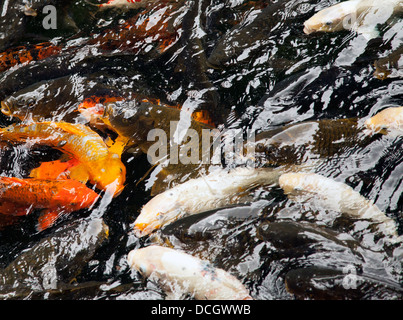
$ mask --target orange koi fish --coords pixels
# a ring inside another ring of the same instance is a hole
[[[0,213],[6,215],[21,216],[29,214],[35,209],[46,209],[39,219],[39,223],[37,229],[40,231],[50,227],[60,215],[69,213],[89,207],[95,203],[99,196],[98,194],[81,183],[71,179],[61,180],[22,179],[11,177],[0,177]]]
[[[61,47],[59,47],[47,42],[31,46],[22,46],[6,50],[6,51],[0,54],[0,73],[16,65],[22,64],[28,62],[41,60],[53,55],[57,54],[61,51]]]
[[[0,129],[0,141],[8,141],[14,143],[25,142],[29,140],[37,144],[48,145],[65,153],[79,162],[79,164],[73,168],[69,177],[84,182],[88,180],[99,189],[104,190],[111,190],[110,187],[113,186],[113,195],[116,196],[123,190],[125,181],[126,169],[124,165],[121,161],[120,154],[111,152],[101,136],[87,126],[80,124],[75,124],[64,122],[34,122],[27,124],[19,124],[13,125]]]

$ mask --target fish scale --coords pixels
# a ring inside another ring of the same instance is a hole
[[[3,140],[8,139],[6,140],[17,142],[25,139],[41,139],[46,144],[66,152],[76,157],[79,155],[79,158],[83,161],[95,161],[107,157],[109,153],[107,146],[99,135],[84,125],[77,124],[59,123],[57,126],[51,122],[43,122],[41,123],[37,123],[25,125],[20,125],[10,126],[0,131],[0,136]],[[90,154],[87,153],[88,150],[92,150]]]

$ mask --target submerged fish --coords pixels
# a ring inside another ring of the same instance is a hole
[[[365,126],[372,131],[390,135],[392,136],[397,135],[403,135],[403,107],[391,107],[383,110],[367,120],[366,119]]]
[[[343,30],[354,30],[362,34],[368,38],[372,38],[378,35],[375,29],[377,24],[381,24],[386,22],[394,15],[403,11],[403,0],[386,0],[382,1],[376,0],[351,0],[349,1],[345,1],[320,11],[313,16],[304,23],[304,33],[309,34],[316,32],[333,32]]]
[[[358,273],[348,265],[343,268],[335,268],[320,266],[309,266],[293,269],[285,274],[285,282],[286,290],[296,296],[297,299],[334,300],[341,300],[352,299],[359,300],[367,299],[392,300],[397,299],[401,300],[403,297],[403,289],[397,281],[393,281],[365,273]]]
[[[308,159],[322,159],[330,157],[336,157],[353,151],[359,146],[365,146],[372,138],[364,134],[357,118],[351,119],[342,119],[332,120],[324,119],[317,121],[308,121],[260,133],[256,137],[256,150],[258,157],[261,157],[261,162],[279,165],[292,163],[295,164],[306,163]]]
[[[261,162],[277,165],[289,164],[290,163],[296,164],[305,163],[309,160],[320,159],[325,159],[331,157],[345,157],[352,153],[365,147],[378,138],[373,134],[380,133],[391,135],[402,135],[403,125],[403,107],[392,107],[384,110],[378,114],[367,120],[354,118],[330,120],[331,119],[323,119],[316,121],[311,121],[303,122],[260,133],[255,138],[256,142],[255,146],[257,155]]]
[[[239,280],[222,269],[216,268],[206,261],[201,260],[190,255],[169,248],[157,246],[151,246],[140,249],[132,250],[128,255],[128,261],[130,266],[141,273],[145,277],[158,281],[165,290],[174,294],[181,294],[186,293],[198,300],[250,300],[252,299],[249,293]]]
[[[108,105],[105,109],[104,115],[100,118],[106,125],[110,129],[118,134],[115,145],[121,144],[123,151],[128,152],[135,147],[146,154],[150,164],[159,166],[160,171],[156,174],[157,181],[152,185],[152,194],[156,194],[167,188],[171,181],[178,180],[185,176],[195,177],[201,166],[210,161],[202,161],[204,156],[213,157],[213,143],[210,142],[218,136],[218,130],[203,122],[194,120],[193,115],[188,111],[160,103],[147,100],[140,100],[124,101]],[[203,136],[211,139],[209,143],[204,143]],[[207,123],[210,118],[206,116]],[[197,112],[196,116],[201,115]]]
[[[318,174],[317,173],[286,173],[280,176],[279,181],[280,186],[288,196],[291,199],[298,202],[303,202],[312,201],[320,207],[326,210],[331,210],[349,215],[354,218],[361,219],[369,219],[376,223],[379,223],[378,227],[385,235],[392,236],[394,240],[398,240],[397,227],[394,220],[386,216],[372,201],[365,198],[352,188],[344,183],[335,181]]]
[[[159,2],[158,0],[109,0],[108,2],[99,4],[89,3],[91,4],[99,7],[100,8],[119,8],[136,9],[144,7],[150,3]]]
[[[63,121],[70,122],[78,120],[82,110],[87,108],[94,107],[99,104],[104,104],[108,102],[114,102],[123,99],[119,94],[116,89],[100,82],[96,77],[86,76],[85,77],[75,74],[72,75],[39,82],[16,92],[1,101],[1,111],[4,115],[17,118],[22,121]]]
[[[109,234],[109,229],[102,219],[82,219],[62,227],[52,234],[36,243],[31,247],[26,249],[13,261],[5,268],[0,271],[0,297],[4,299],[28,298],[34,293],[41,292],[45,292],[49,290],[56,290],[68,283],[78,276],[81,271],[94,255],[96,251],[103,243]]]
[[[147,148],[155,142],[148,141],[147,137],[151,129],[162,129],[169,137],[171,132],[176,130],[181,117],[188,117],[185,122],[186,126],[190,120],[189,128],[184,129],[194,129],[201,138],[203,129],[210,129],[214,128],[206,123],[211,123],[211,119],[207,115],[203,119],[203,114],[197,112],[194,116],[201,121],[194,120],[190,112],[181,111],[180,107],[167,105],[158,101],[146,99],[139,100],[125,101],[109,104],[105,107],[103,115],[99,117],[110,129],[114,131],[123,139],[129,140],[127,145],[141,145],[142,150],[146,153],[149,149]]]
[[[52,225],[60,215],[69,213],[92,206],[98,198],[98,194],[81,183],[77,181],[68,179],[64,180],[21,179],[12,177],[0,177],[0,213],[6,215],[12,215],[21,216],[29,214],[36,209],[46,209],[44,214],[39,219],[38,230],[43,230]]]
[[[80,165],[75,168],[85,175],[79,175],[78,180],[86,183],[86,178],[99,189],[104,190],[109,190],[116,196],[123,190],[125,181],[126,169],[122,162],[119,154],[111,152],[101,137],[87,126],[79,124],[72,124],[64,122],[33,122],[35,123],[13,125],[0,129],[0,140],[15,143],[24,142],[29,140],[35,143],[51,146],[65,153],[78,160]]]
[[[273,29],[281,23],[286,5],[287,5],[287,1],[281,0],[275,2],[271,2],[263,9],[258,11],[254,11],[240,23],[227,32],[218,42],[208,58],[209,65],[216,67],[222,67],[229,63],[238,63],[248,58],[254,50],[258,50],[263,42],[267,39]]]
[[[387,56],[376,61],[375,61],[374,65],[376,69],[374,73],[374,76],[379,79],[382,80],[389,78],[395,78],[402,77],[403,73],[403,45],[397,49]]]
[[[181,218],[238,203],[252,189],[264,185],[276,185],[281,171],[277,169],[249,168],[240,167],[230,171],[223,169],[216,170],[205,176],[189,180],[157,195],[144,205],[139,216],[136,219],[134,228],[138,236],[144,236],[163,226],[167,225]]]
[[[61,52],[62,48],[47,42],[48,43],[42,43],[35,45],[27,46],[23,47],[19,47],[8,49],[4,52],[0,53],[0,73],[14,66],[33,61],[37,61],[42,60],[50,56],[55,55]]]

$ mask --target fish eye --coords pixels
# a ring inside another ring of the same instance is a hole
[[[29,98],[26,102],[26,105],[30,107],[31,107],[35,104],[35,100],[33,98]]]
[[[334,23],[331,21],[330,21],[326,22],[327,27],[328,26],[330,26]]]

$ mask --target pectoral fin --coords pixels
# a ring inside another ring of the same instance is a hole
[[[365,39],[369,41],[370,40],[379,37],[380,35],[379,31],[373,26],[363,25],[356,28],[356,32],[363,35],[365,38]]]
[[[65,159],[59,159],[59,160],[47,162],[43,162],[40,166],[32,170],[29,177],[40,179],[50,180],[67,179],[70,171],[75,166],[79,165],[79,161],[75,159],[63,160]]]

